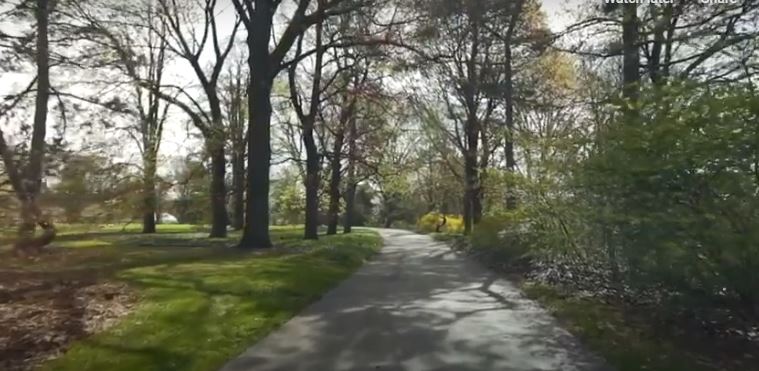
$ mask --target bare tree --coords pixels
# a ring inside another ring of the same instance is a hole
[[[244,103],[247,97],[246,86],[248,79],[248,73],[245,61],[241,59],[236,61],[228,69],[223,88],[222,98],[227,122],[227,141],[231,154],[232,178],[232,227],[236,230],[240,230],[244,227],[245,167],[245,161],[247,141],[246,128],[248,112]]]
[[[161,95],[164,99],[176,105],[190,115],[193,123],[202,134],[205,140],[206,150],[211,160],[211,199],[212,221],[210,237],[223,237],[227,235],[226,187],[225,183],[226,169],[224,120],[218,86],[225,62],[232,49],[241,20],[237,17],[232,25],[231,34],[227,40],[223,40],[217,21],[218,6],[216,0],[205,0],[197,9],[184,3],[180,5],[176,0],[156,0],[161,14],[162,26],[168,30],[166,41],[168,49],[189,63],[204,94],[207,108],[190,93],[179,87],[174,87],[183,92],[180,99],[167,95]],[[204,69],[200,61],[209,44],[213,54],[210,70]],[[202,17],[201,30],[195,30],[195,24],[191,20],[199,11]],[[155,85],[154,90],[159,91],[161,87]]]

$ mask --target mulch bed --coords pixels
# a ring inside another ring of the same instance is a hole
[[[109,327],[133,308],[136,297],[124,283],[98,281],[95,274],[80,272],[76,275],[63,276],[52,273],[13,271],[0,270],[0,370],[9,371],[18,371],[29,370],[65,351],[72,342]]]

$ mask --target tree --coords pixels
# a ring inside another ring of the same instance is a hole
[[[341,191],[341,187],[343,179],[343,171],[344,149],[346,142],[346,133],[348,133],[348,140],[352,141],[349,131],[357,124],[357,107],[361,99],[361,91],[366,88],[368,73],[368,66],[362,66],[363,62],[354,60],[337,63],[345,68],[345,63],[356,63],[349,68],[350,74],[346,75],[342,81],[348,85],[336,86],[339,92],[334,95],[330,110],[333,123],[328,126],[332,141],[332,149],[329,154],[329,163],[330,173],[328,187],[329,204],[327,214],[327,235],[336,235],[339,222]],[[356,157],[349,158],[349,165],[352,161],[355,167]]]
[[[519,68],[535,58],[547,38],[547,28],[537,2],[520,0],[495,2],[483,0],[470,0],[459,2],[446,2],[428,0],[417,2],[416,11],[422,15],[415,34],[420,42],[425,41],[422,61],[424,84],[430,80],[437,81],[435,85],[422,87],[426,93],[414,95],[421,107],[419,113],[428,130],[443,131],[442,137],[460,153],[461,171],[458,175],[463,183],[463,216],[466,233],[470,233],[483,216],[485,194],[483,188],[491,168],[499,163],[496,153],[503,143],[503,156],[506,170],[514,178],[517,168],[514,142],[516,97],[515,82]],[[512,183],[506,195],[507,209],[516,209],[516,193]],[[446,155],[451,170],[456,172],[455,159]],[[436,147],[445,148],[438,143]]]
[[[496,39],[486,32],[489,18],[483,3],[475,1],[467,1],[462,3],[450,4],[435,3],[426,5],[430,9],[426,14],[424,28],[419,32],[424,37],[431,37],[436,42],[430,43],[432,50],[428,53],[435,56],[429,64],[432,68],[425,73],[425,77],[436,80],[440,88],[434,93],[443,103],[447,114],[444,121],[440,116],[434,115],[432,121],[438,124],[438,129],[450,132],[447,136],[461,153],[463,159],[464,209],[465,233],[471,233],[473,224],[480,220],[481,209],[480,205],[481,189],[479,168],[484,164],[479,163],[482,135],[490,124],[498,102],[496,96],[487,88],[503,83],[503,75],[496,65],[498,60]],[[454,128],[447,128],[447,120],[451,120]]]
[[[227,138],[229,149],[231,153],[232,179],[232,227],[236,230],[240,230],[244,227],[245,191],[245,161],[247,141],[246,127],[248,112],[244,103],[247,97],[245,85],[249,78],[244,60],[238,60],[229,67],[225,80],[222,97],[227,123]]]
[[[37,204],[41,189],[44,163],[45,159],[48,105],[51,88],[50,77],[49,23],[51,10],[51,3],[47,0],[37,0],[27,5],[33,13],[36,26],[36,32],[34,52],[34,63],[36,67],[36,77],[23,93],[18,95],[12,100],[11,104],[0,113],[0,117],[15,106],[19,101],[35,87],[36,93],[32,134],[29,142],[27,155],[18,152],[17,147],[12,146],[8,143],[2,130],[0,130],[0,153],[6,173],[16,196],[21,205],[21,222],[19,226],[19,240],[14,247],[18,250],[29,249],[38,249],[51,241],[52,237],[47,236],[43,239],[36,240],[32,237],[36,223],[48,230],[53,226],[44,218]]]
[[[207,207],[207,202],[204,202],[209,191],[209,187],[208,176],[209,172],[206,165],[200,160],[198,155],[191,155],[184,158],[179,158],[172,165],[172,173],[170,177],[174,185],[174,190],[177,195],[176,199],[171,203],[167,210],[177,217],[179,223],[196,224],[200,224],[207,223],[212,217]]]
[[[269,0],[232,0],[237,12],[248,32],[247,43],[249,56],[248,63],[250,78],[248,85],[248,105],[250,114],[248,120],[248,134],[246,220],[240,247],[247,248],[259,247],[266,248],[272,246],[269,234],[269,173],[271,157],[271,95],[273,80],[279,71],[282,61],[299,34],[314,22],[306,23],[304,19],[309,1],[300,1],[295,12],[273,52],[269,51],[274,15],[281,2]]]
[[[284,59],[298,38],[308,29],[326,18],[357,10],[366,5],[369,1],[332,0],[320,2],[313,9],[311,0],[296,0],[290,19],[283,27],[274,47],[270,50],[274,17],[281,5],[281,1],[265,0],[232,0],[235,8],[248,32],[247,41],[249,56],[248,62],[250,73],[248,104],[250,113],[248,127],[248,159],[247,178],[246,223],[240,245],[244,248],[264,248],[272,246],[269,234],[269,198],[271,155],[271,116],[272,112],[271,97],[273,81],[280,71],[288,67]],[[311,55],[313,52],[305,52],[303,56]]]
[[[359,135],[357,125],[357,119],[349,120],[347,137],[348,145],[347,159],[348,157],[345,197],[345,212],[343,226],[343,233],[352,233],[352,227],[356,221],[355,219],[356,205],[356,194],[358,185],[357,172],[357,160],[358,152],[357,143]]]
[[[144,204],[143,219],[143,233],[156,233],[156,217],[158,213],[156,181],[158,157],[164,125],[167,118],[169,104],[163,104],[158,94],[152,89],[145,91],[139,82],[136,81],[134,94],[137,102],[139,117],[139,127],[137,131],[142,139],[141,143],[138,143],[143,159],[143,200]],[[161,86],[163,77],[166,60],[166,43],[154,35],[154,31],[150,29],[148,39],[147,62],[145,66],[145,81]],[[161,31],[166,32],[164,27]]]
[[[555,47],[586,57],[613,63],[621,62],[623,72],[619,76],[630,82],[646,79],[660,87],[673,80],[690,79],[727,82],[747,79],[756,72],[751,61],[755,59],[758,32],[752,25],[759,11],[759,4],[752,2],[721,3],[707,5],[686,1],[669,4],[650,4],[646,6],[608,3],[601,7],[590,7],[576,22],[559,35],[559,42]],[[629,96],[635,94],[634,84],[628,84],[625,94]]]
[[[272,200],[272,218],[275,224],[288,225],[300,224],[304,220],[305,200],[305,196],[302,185],[302,176],[299,170],[291,165],[283,169],[277,178],[273,183]]]
[[[131,99],[123,102],[119,95],[108,97],[96,96],[88,98],[80,98],[108,109],[114,114],[126,114],[133,123],[128,124],[124,129],[135,142],[140,152],[142,163],[142,213],[143,233],[156,233],[157,197],[157,180],[158,158],[165,123],[168,117],[169,103],[165,102],[165,97],[171,96],[167,90],[161,87],[165,82],[165,66],[169,62],[168,49],[168,26],[161,20],[161,16],[152,2],[134,2],[127,5],[106,1],[102,3],[77,4],[74,9],[76,15],[82,24],[82,30],[97,40],[103,40],[99,44],[105,55],[96,65],[114,69],[126,78],[125,85]],[[111,83],[122,82],[115,77]],[[123,19],[115,21],[119,16]]]
[[[225,182],[226,166],[225,148],[226,142],[221,100],[219,93],[219,79],[223,71],[224,64],[233,47],[240,20],[236,18],[232,26],[231,34],[226,41],[222,40],[217,21],[218,6],[216,0],[206,0],[198,10],[190,6],[181,5],[175,0],[157,0],[161,13],[161,27],[165,27],[168,33],[164,39],[167,49],[189,62],[206,98],[207,110],[189,93],[180,88],[183,97],[188,100],[189,104],[167,95],[162,95],[163,98],[181,108],[192,118],[192,122],[202,134],[205,140],[206,148],[212,163],[211,190],[211,203],[212,217],[210,237],[225,237],[227,233],[226,186]],[[210,71],[205,70],[201,64],[201,58],[206,50],[206,44],[210,42],[213,53]],[[202,14],[202,31],[197,36],[194,26],[189,21],[197,10]],[[153,86],[154,91],[159,91],[160,86]]]
[[[379,223],[388,229],[397,221],[413,224],[414,218],[419,212],[418,208],[419,200],[414,198],[412,183],[414,177],[416,134],[413,130],[409,130],[409,117],[406,105],[393,99],[363,101],[361,105],[374,105],[373,109],[363,111],[373,116],[362,116],[360,122],[366,126],[361,134],[360,151],[363,155],[357,159],[365,169],[365,176],[376,191],[379,201]],[[376,107],[385,105],[383,110]]]
[[[305,216],[305,226],[304,239],[318,239],[319,209],[319,191],[321,160],[315,136],[314,128],[322,100],[322,72],[324,65],[325,50],[323,46],[323,16],[320,21],[316,23],[314,44],[315,52],[310,82],[310,91],[304,104],[297,81],[299,63],[292,63],[288,70],[288,78],[291,102],[300,123],[300,127],[306,154],[306,162],[305,187],[306,193]],[[295,55],[296,60],[301,57],[304,37],[303,32],[298,39]],[[319,8],[323,7],[320,0]]]

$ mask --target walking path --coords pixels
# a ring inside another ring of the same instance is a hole
[[[337,287],[279,329],[224,366],[223,371],[491,371],[575,370],[604,371],[610,370],[602,361],[584,350],[572,336],[558,326],[553,318],[536,304],[525,298],[514,285],[476,263],[453,253],[445,246],[426,236],[398,230],[379,230],[385,241],[385,247],[378,256]]]

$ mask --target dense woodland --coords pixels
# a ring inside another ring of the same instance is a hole
[[[0,5],[0,199],[2,224],[19,231],[15,247],[23,255],[33,254],[50,240],[48,231],[57,224],[142,224],[142,233],[153,233],[163,217],[174,217],[182,224],[210,224],[210,238],[225,237],[229,230],[242,230],[239,249],[271,248],[270,225],[305,224],[303,239],[350,232],[353,226],[395,227],[467,236],[456,243],[476,255],[528,269],[540,279],[638,305],[668,308],[686,318],[703,318],[717,329],[755,342],[759,300],[759,95],[757,91],[759,4],[749,0],[709,4],[686,0],[665,4],[605,4],[591,1],[567,9],[570,25],[553,30],[538,0],[85,0],[9,0]]]

